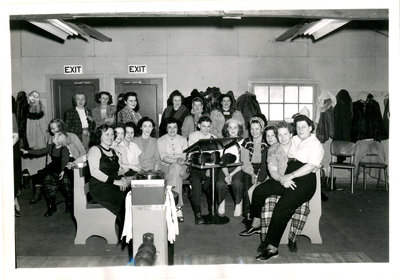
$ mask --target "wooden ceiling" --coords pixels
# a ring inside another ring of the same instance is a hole
[[[341,9],[321,10],[317,9],[315,10],[258,10],[218,11],[214,10],[208,11],[199,11],[155,12],[132,12],[104,13],[60,14],[53,14],[11,15],[9,20],[20,20],[39,19],[58,18],[66,20],[70,19],[91,18],[104,18],[111,17],[118,18],[141,17],[223,17],[230,18],[257,17],[295,18],[314,19],[328,18],[331,19],[358,20],[389,20],[389,9]]]

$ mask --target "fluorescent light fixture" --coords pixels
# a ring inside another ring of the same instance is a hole
[[[29,22],[42,29],[46,31],[63,40],[66,40],[69,35],[70,34],[66,32],[62,30],[61,30],[50,23],[50,22],[38,20],[29,20]]]

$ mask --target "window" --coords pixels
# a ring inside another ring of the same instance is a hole
[[[275,83],[250,83],[250,90],[255,94],[260,105],[261,112],[267,117],[268,121],[277,122],[291,117],[305,107],[310,111],[310,118],[312,119],[314,115],[314,101],[316,89],[316,84],[310,84]]]

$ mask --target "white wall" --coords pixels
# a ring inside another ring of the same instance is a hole
[[[359,93],[365,90],[374,94],[377,101],[383,104],[383,97],[388,91],[388,38],[370,30],[344,28],[316,42],[309,39],[297,39],[291,42],[276,42],[275,38],[287,30],[289,26],[282,27],[254,26],[220,27],[209,25],[202,26],[198,25],[162,26],[96,27],[99,31],[112,38],[112,42],[101,42],[90,39],[87,43],[80,39],[71,39],[61,43],[52,40],[36,32],[36,26],[29,30],[16,28],[11,30],[12,64],[12,79],[13,95],[21,90],[30,91],[34,89],[39,91],[44,102],[47,103],[50,75],[63,75],[63,64],[82,64],[86,75],[99,77],[101,90],[114,92],[113,77],[126,76],[128,64],[148,64],[148,74],[167,74],[167,93],[177,89],[187,95],[195,88],[203,91],[209,86],[219,86],[222,92],[232,90],[237,97],[248,89],[248,81],[256,79],[300,79],[317,80],[320,90],[328,90],[336,93],[343,88],[349,91],[354,101]],[[324,145],[326,151],[324,161],[325,167],[329,161],[329,142]]]

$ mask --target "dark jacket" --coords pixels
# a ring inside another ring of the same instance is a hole
[[[178,109],[177,111],[173,110],[173,106],[167,106],[163,113],[160,126],[159,127],[159,137],[160,137],[167,133],[166,124],[166,120],[169,118],[173,118],[177,121],[178,125],[178,134],[182,135],[181,128],[184,120],[186,116],[190,114],[189,110],[187,109],[185,105],[182,104]]]
[[[353,103],[353,110],[352,133],[352,141],[357,142],[358,140],[369,139],[373,139],[376,141],[382,141],[385,137],[384,128],[382,116],[378,102],[376,102],[371,94],[370,94],[366,101],[359,100]]]
[[[256,95],[251,93],[245,92],[247,93],[242,94],[237,100],[236,105],[238,110],[241,111],[245,122],[245,129],[249,129],[249,122],[251,117],[261,114],[261,111],[260,106],[256,98]]]
[[[316,136],[321,143],[325,143],[329,138],[333,139],[335,135],[334,124],[333,108],[331,107],[325,111],[320,113],[320,116],[319,121],[317,125],[316,132]],[[330,103],[330,98],[329,100],[325,100],[325,104]]]
[[[76,134],[80,139],[82,142],[82,131],[83,133],[82,124],[79,115],[75,107],[73,107],[66,111],[64,115],[64,120],[67,126],[67,131]],[[89,121],[91,120],[87,119],[88,123],[88,129],[91,134],[94,133],[95,127],[96,125],[94,121]],[[85,107],[85,110],[86,116],[92,116],[91,111]]]
[[[334,140],[347,141],[351,141],[352,119],[353,112],[352,100],[348,92],[348,91],[341,89],[336,97],[337,103],[333,110],[334,124]]]

